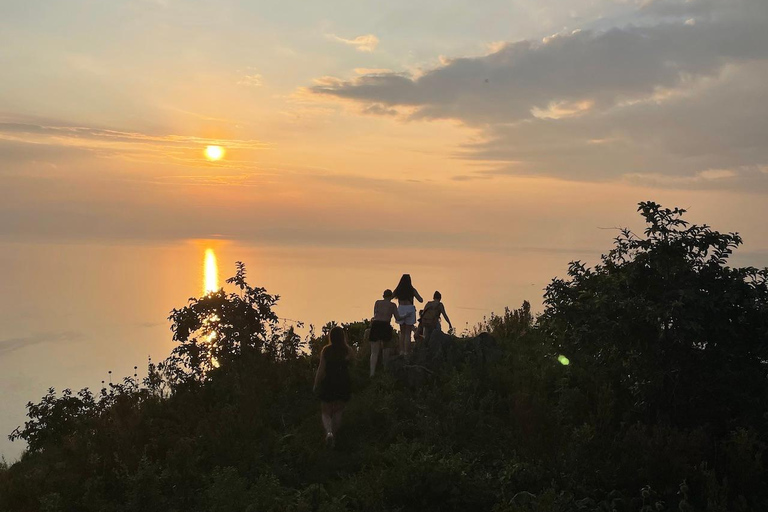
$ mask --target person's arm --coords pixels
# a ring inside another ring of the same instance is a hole
[[[420,295],[416,289],[414,287],[413,292],[414,290],[414,295],[415,299],[416,299],[420,302],[424,302],[423,298]]]
[[[400,316],[398,312],[398,308],[396,304],[392,303],[391,302],[392,308],[392,313],[396,320],[403,320],[407,317],[403,316]]]
[[[325,375],[325,368],[326,364],[324,355],[321,353],[320,365],[317,370],[313,387],[313,393],[316,393],[320,382],[324,379]]]
[[[449,326],[449,328],[453,329],[452,328],[452,325],[450,320],[447,314],[443,303],[440,304],[441,312],[442,314]]]

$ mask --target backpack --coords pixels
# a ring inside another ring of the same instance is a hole
[[[422,324],[426,327],[434,329],[438,325],[441,312],[440,302],[433,301],[427,305],[424,310],[421,318]]]

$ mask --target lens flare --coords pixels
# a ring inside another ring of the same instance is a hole
[[[205,150],[205,155],[208,160],[215,161],[219,160],[223,158],[225,154],[225,149],[220,146],[215,146],[207,146]]]
[[[218,270],[216,256],[212,248],[208,248],[205,252],[204,267],[204,293],[208,293],[218,291],[219,287],[218,282]]]
[[[568,366],[570,363],[569,359],[565,356],[563,355],[559,355],[558,358],[557,358],[560,363],[565,366]]]

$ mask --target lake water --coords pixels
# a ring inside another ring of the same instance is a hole
[[[319,327],[329,321],[347,322],[371,317],[373,304],[385,288],[394,288],[402,272],[410,272],[415,286],[426,298],[439,288],[454,325],[460,332],[492,311],[499,312],[506,306],[517,307],[526,299],[540,310],[542,290],[554,275],[564,275],[569,259],[595,260],[598,254],[537,250],[472,252],[459,250],[417,249],[270,248],[254,247],[227,241],[185,241],[169,244],[70,244],[0,243],[0,282],[4,283],[0,303],[0,453],[12,462],[23,450],[22,442],[9,443],[6,435],[25,420],[25,403],[39,400],[48,387],[80,389],[87,386],[98,390],[111,369],[113,382],[133,373],[135,365],[143,376],[148,355],[157,360],[166,357],[173,347],[167,317],[171,308],[183,306],[188,298],[202,294],[204,250],[214,248],[222,281],[234,273],[234,261],[241,260],[247,264],[249,282],[281,296],[276,313],[287,322],[299,320]]]

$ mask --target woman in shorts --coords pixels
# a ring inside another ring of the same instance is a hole
[[[411,334],[416,323],[416,308],[414,304],[414,299],[423,302],[423,299],[413,285],[409,274],[403,274],[398,285],[394,290],[393,295],[398,301],[398,313],[401,318],[396,320],[400,327],[400,335],[399,340],[401,353],[406,355],[410,352]]]

